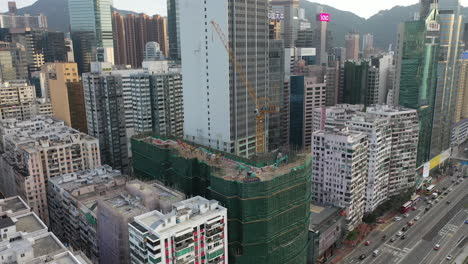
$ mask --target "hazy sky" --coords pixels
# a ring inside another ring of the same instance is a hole
[[[316,2],[324,4],[343,10],[350,11],[360,16],[368,18],[381,10],[388,9],[396,5],[411,5],[418,2],[420,0],[311,0],[311,2]],[[143,12],[151,15],[158,14],[166,15],[166,0],[113,0],[116,8],[135,11],[136,12]],[[35,2],[37,0],[16,0],[18,7],[23,7]],[[7,9],[7,4],[8,0],[0,0],[0,12],[5,12]],[[468,0],[461,0],[461,4],[464,6],[468,6]]]

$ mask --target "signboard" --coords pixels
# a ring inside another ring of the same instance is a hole
[[[270,18],[268,19],[275,20],[282,20],[284,19],[284,15],[283,13],[275,12],[270,12],[268,16]]]
[[[462,58],[460,59],[467,60],[468,58],[468,52],[463,52],[462,54]]]
[[[318,15],[319,21],[324,22],[329,22],[330,20],[330,14],[326,13],[321,13]]]

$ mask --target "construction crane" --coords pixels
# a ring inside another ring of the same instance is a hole
[[[256,127],[256,153],[258,154],[266,152],[266,118],[269,113],[274,113],[279,111],[277,106],[273,105],[268,97],[258,97],[256,91],[252,86],[248,80],[244,71],[237,61],[236,57],[229,46],[228,40],[218,24],[214,21],[210,21],[213,27],[217,33],[220,40],[228,53],[230,61],[234,66],[239,77],[241,81],[245,83],[247,91],[251,99],[255,101]]]

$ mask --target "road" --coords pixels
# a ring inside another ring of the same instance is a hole
[[[454,259],[462,250],[464,246],[468,246],[468,225],[463,223],[468,217],[468,179],[466,179],[460,184],[456,184],[452,183],[452,177],[448,177],[437,184],[436,189],[440,190],[444,187],[453,189],[427,212],[424,211],[428,204],[424,201],[419,201],[416,211],[409,212],[410,216],[399,221],[386,224],[378,228],[369,235],[367,239],[372,243],[368,246],[361,244],[355,250],[342,261],[342,263],[352,264],[363,263],[382,264],[393,263],[412,264],[417,263],[426,264],[451,263],[446,259],[448,255],[452,255]],[[418,215],[421,219],[415,222],[414,226],[410,227],[405,233],[406,239],[401,239],[395,235],[399,231],[412,219]],[[436,244],[440,244],[441,249],[437,251],[433,249]],[[376,257],[371,256],[374,250],[380,250]],[[359,256],[363,254],[367,256],[365,260],[359,260]],[[387,239],[382,242],[382,235],[387,235]],[[394,242],[390,242],[391,237],[397,238]],[[450,204],[446,203],[450,200]]]

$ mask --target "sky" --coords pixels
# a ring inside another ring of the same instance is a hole
[[[368,18],[381,10],[393,8],[393,6],[400,5],[405,6],[417,3],[420,0],[314,0],[310,2],[322,3],[339,9],[352,12],[362,17]],[[129,10],[137,12],[143,12],[150,15],[157,14],[166,15],[166,0],[114,0],[114,6],[119,9]],[[18,8],[34,3],[37,0],[16,0]],[[7,9],[7,4],[8,0],[0,0],[0,12],[5,12]],[[464,6],[468,6],[468,0],[461,0],[461,4]]]

